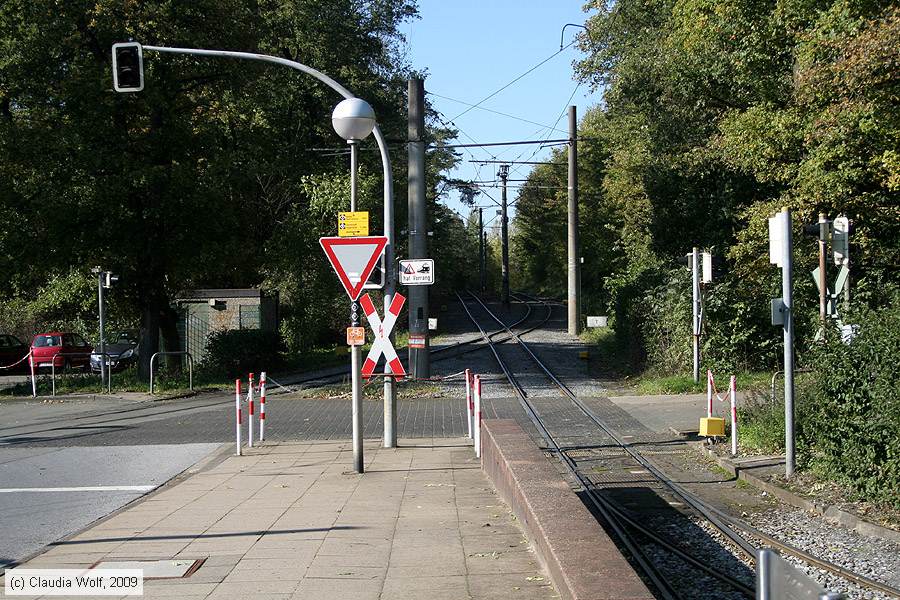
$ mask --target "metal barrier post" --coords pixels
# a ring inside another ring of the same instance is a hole
[[[260,406],[259,441],[264,442],[266,413],[265,409],[266,393],[266,372],[260,372]]]
[[[162,355],[183,355],[187,357],[189,369],[189,388],[192,393],[193,391],[193,362],[192,353],[185,351],[173,351],[169,352],[156,352],[151,356],[150,365],[150,394],[154,394],[154,363],[157,356]]]
[[[241,381],[238,377],[235,382],[235,399],[236,421],[236,455],[241,457],[241,426],[242,422],[241,413]]]
[[[37,390],[36,381],[34,360],[33,353],[29,351],[29,363],[30,367],[33,397],[37,397]]]
[[[730,381],[730,397],[731,419],[731,448],[732,456],[736,456],[737,454],[738,437],[736,407],[736,378],[732,374]]]
[[[711,370],[707,370],[707,417],[710,418],[712,417],[713,407],[712,396],[713,378],[713,374]]]
[[[481,434],[480,430],[481,426],[481,380],[480,375],[475,375],[474,382],[474,421],[473,425],[474,443],[476,458],[480,458],[481,454]]]
[[[466,408],[467,420],[468,438],[473,439],[473,406],[471,373],[469,369],[465,369],[465,374]]]
[[[248,398],[248,447],[253,448],[253,438],[254,400],[254,392],[253,388],[254,380],[254,373],[249,373]]]

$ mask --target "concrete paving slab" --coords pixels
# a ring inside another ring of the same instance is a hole
[[[240,598],[367,599],[552,598],[556,595],[510,510],[495,494],[466,440],[412,441],[397,449],[384,449],[375,441],[366,444],[367,463],[375,468],[362,476],[347,470],[352,460],[349,442],[266,443],[241,457],[231,456],[68,540],[63,540],[24,566],[88,566],[102,560],[207,559],[190,577],[144,581],[146,597],[223,599]]]

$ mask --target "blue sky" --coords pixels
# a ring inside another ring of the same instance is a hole
[[[480,106],[516,116],[538,124],[524,122],[475,108],[461,115],[468,107],[449,98],[475,104],[560,50],[560,32],[566,23],[583,24],[588,15],[581,10],[585,0],[420,0],[420,18],[403,26],[408,44],[408,58],[414,69],[427,71],[425,87],[432,105],[461,131],[458,143],[480,143],[567,137],[567,105],[576,104],[580,119],[586,108],[599,102],[599,93],[591,93],[587,85],[578,86],[573,77],[572,63],[582,55],[573,45]],[[463,162],[450,176],[461,179],[496,180],[497,165],[476,166],[469,160],[543,160],[551,150],[532,145],[478,149],[463,152]],[[523,164],[511,171],[510,179],[522,179],[529,171]],[[447,205],[463,214],[467,213],[454,194]],[[564,44],[568,44],[581,29],[570,27],[565,30]],[[486,189],[487,193],[499,200],[499,189]],[[515,187],[508,190],[509,200],[515,198]],[[482,194],[479,204],[490,203]],[[546,128],[554,125],[559,131]]]

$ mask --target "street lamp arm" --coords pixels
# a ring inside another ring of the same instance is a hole
[[[144,50],[168,53],[231,58],[271,63],[286,66],[310,75],[324,83],[347,99],[355,98],[354,94],[332,78],[313,68],[298,62],[274,56],[246,52],[142,45]],[[381,155],[383,167],[385,207],[384,208],[385,236],[389,239],[385,251],[386,278],[385,301],[389,302],[395,290],[392,275],[394,258],[393,241],[393,186],[391,165],[386,141],[377,123],[373,131]]]
[[[385,262],[385,277],[384,300],[385,312],[391,304],[396,290],[394,271],[395,256],[394,251],[394,211],[393,180],[390,160],[386,141],[376,122],[373,131],[382,158],[384,186],[384,207],[383,212],[384,232],[387,242],[384,250]],[[348,99],[356,97],[349,90],[331,78],[317,70],[298,62],[274,56],[245,52],[186,48],[164,47],[143,45],[143,49],[157,52],[230,58],[272,63],[293,68],[314,77]],[[385,447],[394,447],[396,443],[396,411],[391,407],[392,418],[385,420]],[[395,401],[392,378],[388,376],[389,366],[385,363],[385,406],[394,405]]]

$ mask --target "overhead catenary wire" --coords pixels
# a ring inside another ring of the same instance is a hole
[[[429,91],[427,93],[436,97],[459,103],[477,109],[506,117],[523,122],[539,126],[543,129],[554,129],[562,133],[566,132],[560,129],[556,129],[555,126],[548,126],[541,123],[500,111],[477,105],[450,97]]]
[[[453,121],[466,114],[475,108],[478,108],[483,103],[503,91],[560,54],[569,47],[575,44],[574,40],[557,51],[498,89],[467,108],[462,112],[451,119]]]

